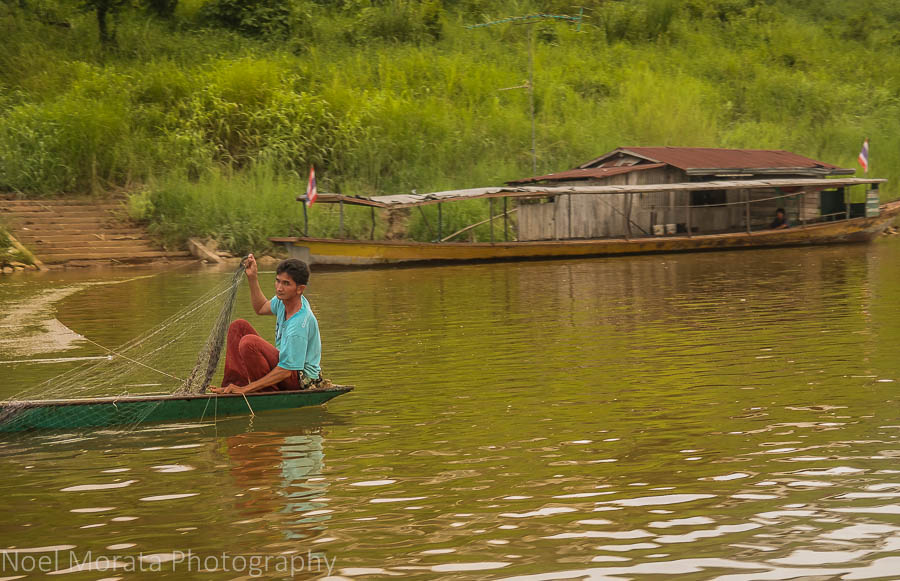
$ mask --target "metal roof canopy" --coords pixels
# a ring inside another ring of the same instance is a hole
[[[615,194],[681,191],[726,190],[777,188],[806,188],[819,189],[866,184],[885,183],[887,179],[865,178],[838,178],[826,179],[809,178],[800,179],[733,180],[660,184],[589,186],[516,186],[494,187],[454,190],[423,194],[408,194],[368,197],[333,194],[319,194],[317,201],[321,203],[341,203],[382,208],[407,208],[445,202],[497,197],[534,198],[574,194]]]
[[[350,196],[332,193],[318,193],[315,203],[344,203],[350,205],[355,205],[385,208],[383,204],[373,201],[374,198],[359,196]],[[304,202],[308,201],[306,195],[297,196],[296,201]]]

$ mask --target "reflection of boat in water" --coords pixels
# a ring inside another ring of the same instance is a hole
[[[900,212],[900,202],[880,205],[878,185],[886,180],[849,177],[854,171],[782,151],[693,148],[620,148],[572,170],[524,179],[506,186],[417,194],[365,197],[320,193],[317,202],[339,204],[342,224],[345,206],[369,207],[372,223],[370,240],[326,239],[306,236],[271,238],[286,247],[292,256],[314,264],[355,266],[401,263],[584,257],[864,242],[881,233]],[[431,242],[374,239],[376,210],[404,213],[416,207],[435,239]],[[445,204],[481,200],[488,218],[444,236],[441,207]],[[794,227],[772,230],[769,225],[777,210],[783,208]],[[476,227],[482,228],[479,241],[455,242],[451,239],[468,232],[471,237]],[[867,188],[851,196],[850,188],[859,186]],[[424,208],[436,206],[429,219]],[[494,212],[495,203],[502,202],[500,214]]]
[[[323,389],[254,393],[243,396],[238,394],[160,395],[71,399],[13,401],[0,404],[0,431],[8,432],[35,429],[62,429],[135,424],[179,420],[198,420],[240,415],[249,415],[260,412],[320,405],[353,389],[349,386],[334,386]]]

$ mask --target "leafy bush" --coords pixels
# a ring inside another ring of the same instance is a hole
[[[360,130],[360,119],[339,115],[323,98],[295,89],[302,84],[297,76],[284,73],[276,63],[259,59],[244,59],[239,61],[222,63],[208,76],[208,83],[179,104],[178,116],[173,118],[170,137],[174,143],[181,143],[211,152],[213,160],[233,169],[240,169],[256,162],[267,163],[282,169],[301,173],[312,164],[322,167],[336,166],[343,152],[353,145],[354,137]]]
[[[308,18],[308,14],[304,13],[302,6],[293,0],[213,0],[201,7],[202,17],[211,24],[231,29],[250,36],[261,37],[285,37],[299,29]]]
[[[139,223],[149,223],[154,216],[154,212],[155,208],[150,188],[144,188],[138,191],[134,192],[128,195],[126,206],[126,212],[128,217],[132,222]]]
[[[372,38],[398,42],[418,42],[439,40],[442,35],[442,22],[443,12],[440,2],[435,0],[420,2],[412,0],[388,0],[385,2],[371,5],[361,9],[359,17],[359,27],[363,38]]]

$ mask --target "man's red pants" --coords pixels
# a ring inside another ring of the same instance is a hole
[[[279,360],[279,353],[277,349],[260,336],[246,320],[238,319],[231,323],[227,332],[226,352],[222,387],[232,384],[239,386],[245,386],[252,382],[265,376],[276,367]],[[263,390],[300,390],[300,385],[297,371],[292,371],[290,376],[276,385],[268,387]]]

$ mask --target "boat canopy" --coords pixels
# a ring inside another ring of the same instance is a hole
[[[729,190],[774,188],[821,189],[867,184],[885,183],[887,179],[871,178],[778,178],[776,179],[708,181],[680,183],[667,183],[632,185],[564,186],[504,186],[454,190],[422,194],[406,194],[368,197],[326,193],[319,194],[316,202],[321,203],[339,203],[384,208],[407,208],[445,202],[484,198],[506,197],[523,198],[536,198],[575,194],[625,194],[678,191]],[[305,200],[304,196],[297,198]]]

